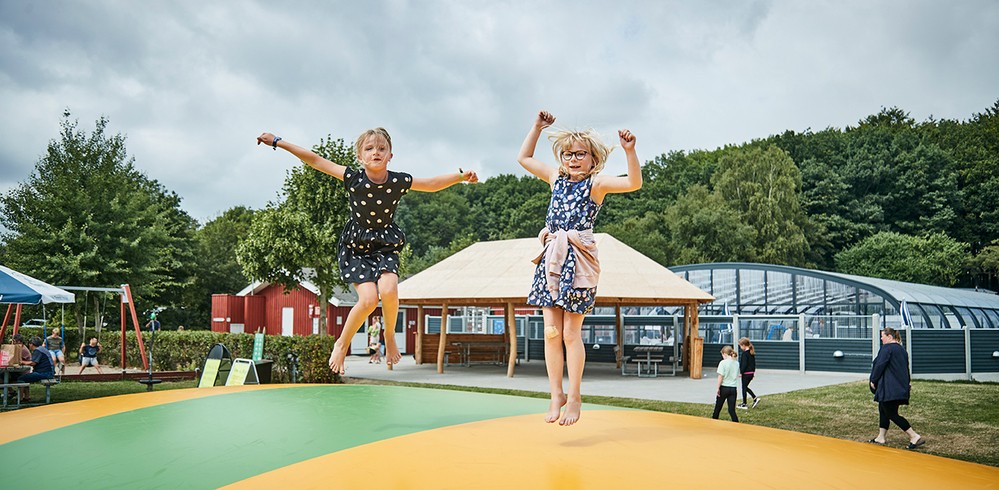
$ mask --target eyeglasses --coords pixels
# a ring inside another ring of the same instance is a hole
[[[573,159],[580,160],[584,159],[590,152],[583,150],[579,151],[563,151],[560,156],[563,161],[568,161]]]

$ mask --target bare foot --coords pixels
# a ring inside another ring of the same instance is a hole
[[[344,364],[345,364],[346,349],[342,346],[340,342],[336,342],[333,350],[328,361],[330,368],[334,374],[345,374]]]
[[[567,398],[565,394],[561,394],[557,395],[552,395],[549,410],[545,417],[545,423],[553,423],[559,419],[560,415],[561,409],[566,403]]]
[[[394,339],[389,340],[390,337],[386,337],[386,352],[385,359],[387,364],[394,365],[398,364],[401,360],[402,356]]]
[[[566,403],[565,412],[559,422],[560,426],[568,426],[572,425],[578,421],[580,417],[581,407],[581,401],[570,401]]]

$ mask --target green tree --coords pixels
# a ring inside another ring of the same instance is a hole
[[[650,211],[643,216],[628,218],[621,222],[615,222],[603,226],[600,230],[613,236],[637,251],[663,265],[668,266],[673,258],[672,248],[666,235],[668,232],[663,214]]]
[[[236,252],[237,260],[247,277],[283,285],[286,291],[291,291],[306,279],[320,288],[319,303],[325,305],[332,296],[334,288],[348,286],[340,279],[337,261],[338,238],[349,214],[346,189],[340,180],[304,165],[295,166],[289,173],[282,190],[283,201],[269,203],[266,208],[254,215],[246,239],[239,243]],[[313,148],[314,152],[329,160],[345,166],[353,165],[355,160],[352,146],[345,144],[343,139],[334,140],[329,137]],[[329,331],[326,309],[322,307],[320,321],[325,327],[319,331],[325,336]]]
[[[974,259],[973,265],[975,270],[974,273],[985,277],[985,282],[984,287],[990,289],[994,279],[999,276],[999,239],[988,246],[984,247]]]
[[[940,232],[934,232],[922,237],[901,234],[893,232],[880,232],[861,241],[856,245],[836,255],[837,270],[844,273],[918,283],[950,287],[956,284],[970,258],[967,252],[967,244],[955,240]]]
[[[97,119],[94,132],[87,134],[68,118],[62,120],[60,138],[52,141],[27,180],[0,198],[0,223],[6,230],[3,234],[5,264],[44,280],[63,285],[98,287],[116,287],[122,283],[130,285],[140,313],[155,306],[176,306],[183,303],[183,291],[192,281],[193,235],[198,223],[180,208],[180,198],[136,169],[132,158],[128,157],[124,136],[107,134],[107,118]],[[95,310],[101,304],[99,295],[78,295],[78,304],[73,307],[78,327],[83,327],[84,298],[93,297]],[[113,308],[109,316],[118,316]]]
[[[752,227],[755,231],[753,246],[754,254],[758,261],[777,264],[804,266],[809,245],[803,233],[808,219],[800,207],[801,173],[786,152],[773,145],[753,145],[742,148],[730,148],[720,157],[718,171],[712,178],[716,192],[741,216],[739,221]]]
[[[447,248],[456,237],[469,234],[475,234],[481,227],[475,223],[472,209],[467,200],[457,189],[446,189],[435,193],[414,192],[409,194],[400,202],[396,219],[398,224],[406,234],[407,242],[411,245],[414,256],[423,256],[431,247]]]
[[[742,213],[733,208],[720,192],[711,193],[702,185],[695,185],[679,198],[665,213],[665,219],[671,240],[672,262],[676,264],[686,264],[737,261],[752,261],[757,260],[755,244],[758,232],[754,227],[743,221]]]
[[[193,282],[185,292],[186,316],[182,323],[189,326],[206,328],[210,325],[211,301],[211,294],[234,294],[249,284],[250,278],[246,277],[236,258],[236,249],[240,241],[247,235],[254,212],[243,206],[235,206],[209,221],[196,232],[195,274]]]

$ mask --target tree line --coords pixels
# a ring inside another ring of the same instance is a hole
[[[933,119],[917,122],[900,108],[885,108],[849,127],[787,132],[711,150],[670,151],[655,155],[643,165],[644,186],[639,192],[607,196],[594,231],[608,233],[665,266],[710,262],[739,261],[780,264],[944,286],[999,289],[999,102],[965,120]],[[280,197],[259,211],[236,206],[201,225],[182,209],[179,196],[134,168],[122,135],[106,134],[107,120],[102,117],[89,135],[67,117],[29,177],[0,198],[0,262],[29,274],[67,284],[104,287],[129,281],[140,304],[167,308],[159,315],[164,324],[208,328],[211,293],[236,293],[256,278],[292,286],[304,278],[315,282],[326,297],[341,284],[336,268],[335,245],[348,207],[341,181],[299,165],[288,173]],[[476,241],[534,237],[543,225],[549,198],[548,186],[534,177],[506,174],[493,177],[479,184],[456,186],[434,194],[410,193],[400,204],[396,218],[410,242],[403,254],[403,276],[413,275]],[[352,146],[331,135],[312,147],[319,154],[345,165],[355,165]],[[73,306],[74,325],[100,315],[100,296]],[[117,308],[102,314],[116,319]]]

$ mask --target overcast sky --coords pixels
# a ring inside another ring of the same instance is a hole
[[[789,130],[844,128],[885,107],[899,106],[919,122],[932,117],[965,120],[999,100],[999,2],[993,0],[805,1],[309,1],[57,1],[1,0],[0,9],[0,194],[27,180],[50,140],[56,139],[65,108],[87,133],[102,114],[110,120],[109,132],[124,134],[137,168],[183,198],[182,208],[203,222],[238,204],[257,209],[276,199],[287,170],[298,162],[290,155],[255,146],[255,137],[266,130],[306,147],[329,135],[352,142],[363,129],[382,125],[393,135],[394,155],[390,168],[425,177],[472,167],[484,178],[504,173],[525,174],[514,158],[538,109],[550,110],[563,128],[594,128],[615,144],[617,128],[632,129],[641,161],[672,150],[712,149]],[[623,151],[613,153],[606,172],[624,173]],[[551,161],[549,147],[539,145],[539,154]]]

